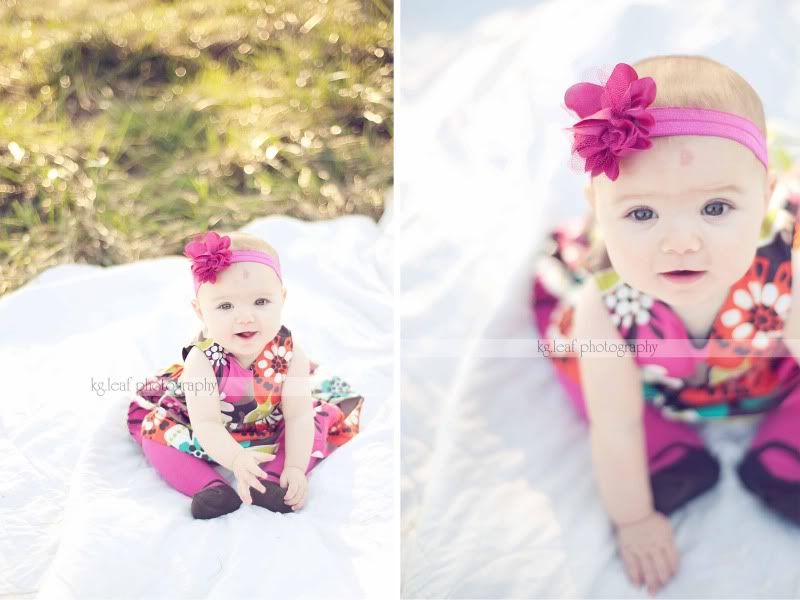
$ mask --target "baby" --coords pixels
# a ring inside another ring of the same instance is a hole
[[[539,331],[549,340],[588,339],[649,344],[653,354],[615,357],[587,353],[551,355],[558,377],[581,416],[589,421],[594,474],[602,501],[613,523],[620,554],[630,580],[654,593],[678,571],[678,557],[668,515],[713,487],[719,478],[720,464],[706,448],[695,424],[705,420],[763,413],[757,432],[736,471],[745,487],[782,518],[800,525],[800,309],[800,285],[791,286],[800,268],[800,231],[795,224],[800,194],[775,193],[776,179],[768,164],[764,112],[758,95],[740,75],[715,61],[700,56],[658,56],[630,65],[618,63],[604,86],[581,82],[567,89],[564,102],[582,119],[573,126],[573,157],[591,176],[586,191],[592,214],[581,229],[559,229],[549,239],[550,246],[539,262],[533,286],[533,313]]]
[[[235,511],[245,502],[283,513],[303,508],[308,494],[307,474],[319,461],[357,434],[363,399],[338,377],[323,380],[313,387],[310,377],[317,369],[280,320],[286,296],[278,255],[270,245],[256,237],[238,232],[225,235],[209,232],[186,245],[185,254],[191,261],[196,296],[191,305],[204,327],[197,339],[182,351],[184,364],[173,364],[149,379],[130,405],[127,420],[130,433],[141,446],[147,460],[170,486],[192,498],[191,513],[195,518],[210,519]],[[236,481],[235,491],[214,468],[215,463],[232,471]]]

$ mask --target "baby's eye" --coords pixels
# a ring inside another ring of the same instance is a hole
[[[728,211],[732,208],[731,205],[726,202],[716,200],[706,204],[703,208],[703,214],[707,216],[720,216]]]
[[[265,298],[260,298],[256,300],[256,305],[262,306],[267,304],[270,302],[269,299]]]
[[[648,208],[636,208],[628,213],[625,218],[631,218],[635,221],[646,221],[651,219],[655,217],[655,214],[653,210]]]
[[[228,302],[224,303],[223,303],[218,306],[218,309],[227,310],[232,307],[232,304]]]

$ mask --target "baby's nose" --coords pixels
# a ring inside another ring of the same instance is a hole
[[[683,228],[675,228],[663,236],[660,246],[662,252],[682,254],[696,252],[700,250],[702,242],[699,236],[695,233]]]
[[[243,310],[239,312],[238,311],[236,321],[240,323],[249,323],[253,321],[253,315],[252,311],[248,310]]]

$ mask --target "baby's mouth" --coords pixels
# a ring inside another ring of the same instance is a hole
[[[241,332],[234,334],[238,337],[246,339],[250,339],[251,338],[257,334],[257,332],[249,331],[245,332]]]
[[[703,277],[706,273],[706,271],[694,270],[672,270],[674,271],[661,272],[660,275],[671,282],[680,283],[689,283],[697,280]]]

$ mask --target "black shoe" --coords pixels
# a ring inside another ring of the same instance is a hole
[[[774,476],[769,472],[760,459],[761,453],[770,448],[778,448],[785,451],[793,456],[800,462],[800,451],[790,445],[777,441],[773,441],[747,452],[737,468],[738,475],[744,486],[763,501],[770,508],[779,514],[795,523],[800,525],[800,482],[787,480]]]
[[[273,512],[284,513],[293,512],[292,508],[283,501],[287,491],[274,482],[260,479],[259,480],[267,490],[263,493],[256,489],[251,488],[251,497],[254,505],[260,506]]]
[[[241,506],[242,502],[240,498],[234,489],[226,483],[213,482],[195,494],[192,499],[191,510],[192,516],[197,519],[212,519],[232,512],[236,510]]]
[[[668,466],[656,472],[650,478],[655,510],[668,515],[713,487],[719,479],[720,469],[719,462],[705,448],[689,445],[682,442],[677,442],[666,447],[660,451],[659,455],[677,446],[683,446],[685,450],[684,456]]]

